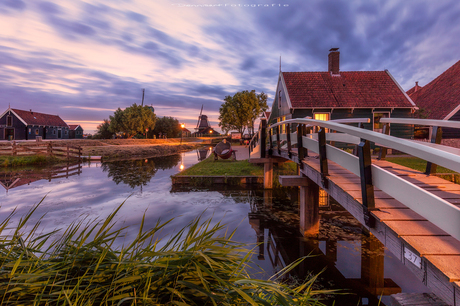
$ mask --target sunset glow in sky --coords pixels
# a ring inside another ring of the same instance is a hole
[[[225,96],[244,90],[264,91],[269,94],[269,106],[272,102],[278,77],[280,56],[283,71],[327,71],[327,55],[330,48],[339,46],[341,54],[341,71],[374,70],[388,70],[406,91],[418,81],[421,86],[425,85],[460,59],[460,2],[456,0],[408,0],[402,1],[380,0],[316,0],[248,1],[154,0],[61,0],[56,2],[15,0],[0,0],[0,112],[9,107],[58,115],[69,124],[81,124],[86,132],[93,133],[99,123],[119,107],[123,108],[142,101],[142,87],[146,90],[144,104],[153,105],[157,116],[173,116],[186,123],[186,127],[193,131],[202,105],[213,127],[217,128],[218,110]]]

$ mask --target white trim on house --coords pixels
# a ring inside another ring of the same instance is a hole
[[[280,77],[283,89],[285,93],[287,105],[288,105],[288,109],[293,109],[292,104],[290,100],[289,94],[285,83],[284,78],[282,74],[282,72],[280,72]]]
[[[16,113],[9,107],[0,117],[1,119],[7,112],[11,111],[24,125],[28,126],[30,124],[28,124]]]
[[[402,88],[399,83],[398,83],[387,69],[383,70],[388,74],[393,81],[398,87],[404,95],[408,100],[417,110],[419,109],[416,105],[412,100]]]
[[[453,111],[452,111],[444,118],[441,120],[448,120],[455,114],[460,110],[460,104],[456,107],[455,107]]]

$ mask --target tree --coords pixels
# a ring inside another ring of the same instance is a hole
[[[219,110],[220,115],[219,118],[220,122],[219,125],[225,133],[231,130],[236,130],[243,134],[247,127],[250,133],[254,133],[254,122],[262,113],[268,109],[267,101],[267,97],[266,93],[256,94],[255,90],[249,91],[246,90],[239,92],[232,96],[226,96],[224,100],[225,101],[221,106]]]
[[[181,132],[181,129],[179,121],[175,118],[171,117],[165,117],[167,116],[160,118],[156,121],[155,127],[153,131],[153,134],[158,135],[161,133],[161,135],[165,135],[169,138],[179,137]]]
[[[136,103],[122,111],[119,107],[115,112],[113,116],[110,116],[110,123],[109,130],[113,133],[124,133],[127,138],[131,138],[133,136],[137,134],[142,134],[146,132],[146,130],[153,130],[155,126],[156,117],[151,107],[138,105]]]
[[[109,130],[110,122],[108,119],[104,119],[103,123],[97,126],[97,130],[98,130],[95,136],[93,137],[100,139],[109,139],[113,137],[114,133]]]

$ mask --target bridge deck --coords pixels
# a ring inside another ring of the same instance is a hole
[[[440,288],[448,295],[447,300],[452,300],[452,293],[457,304],[460,302],[460,242],[406,206],[382,191],[374,188],[376,209],[371,212],[377,220],[376,228],[371,230],[382,243],[419,277],[427,286],[431,282],[436,282],[438,286],[446,287],[446,282],[450,288]],[[330,182],[327,192],[340,203],[363,224],[362,201],[360,178],[351,172],[328,160],[329,175],[327,178]],[[386,161],[372,160],[374,164],[407,180],[430,192],[435,194],[460,207],[460,186],[440,178],[426,175],[412,169]],[[302,172],[321,186],[320,168],[319,159],[312,155],[303,160],[304,166]],[[407,249],[420,256],[422,264],[419,268],[406,260],[404,253]],[[445,280],[438,283],[438,279]]]

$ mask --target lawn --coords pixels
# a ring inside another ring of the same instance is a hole
[[[427,163],[425,160],[415,157],[408,156],[406,157],[391,157],[387,156],[386,159],[387,161],[391,162],[417,170],[423,172],[425,172]],[[438,165],[436,173],[455,173],[455,171],[439,166]]]
[[[214,161],[214,156],[211,156],[199,163],[183,171],[178,175],[191,175],[222,176],[226,175],[229,176],[263,176],[263,167],[255,165],[250,163],[246,160],[238,161],[234,161],[230,159],[225,160],[219,159],[218,161]]]

